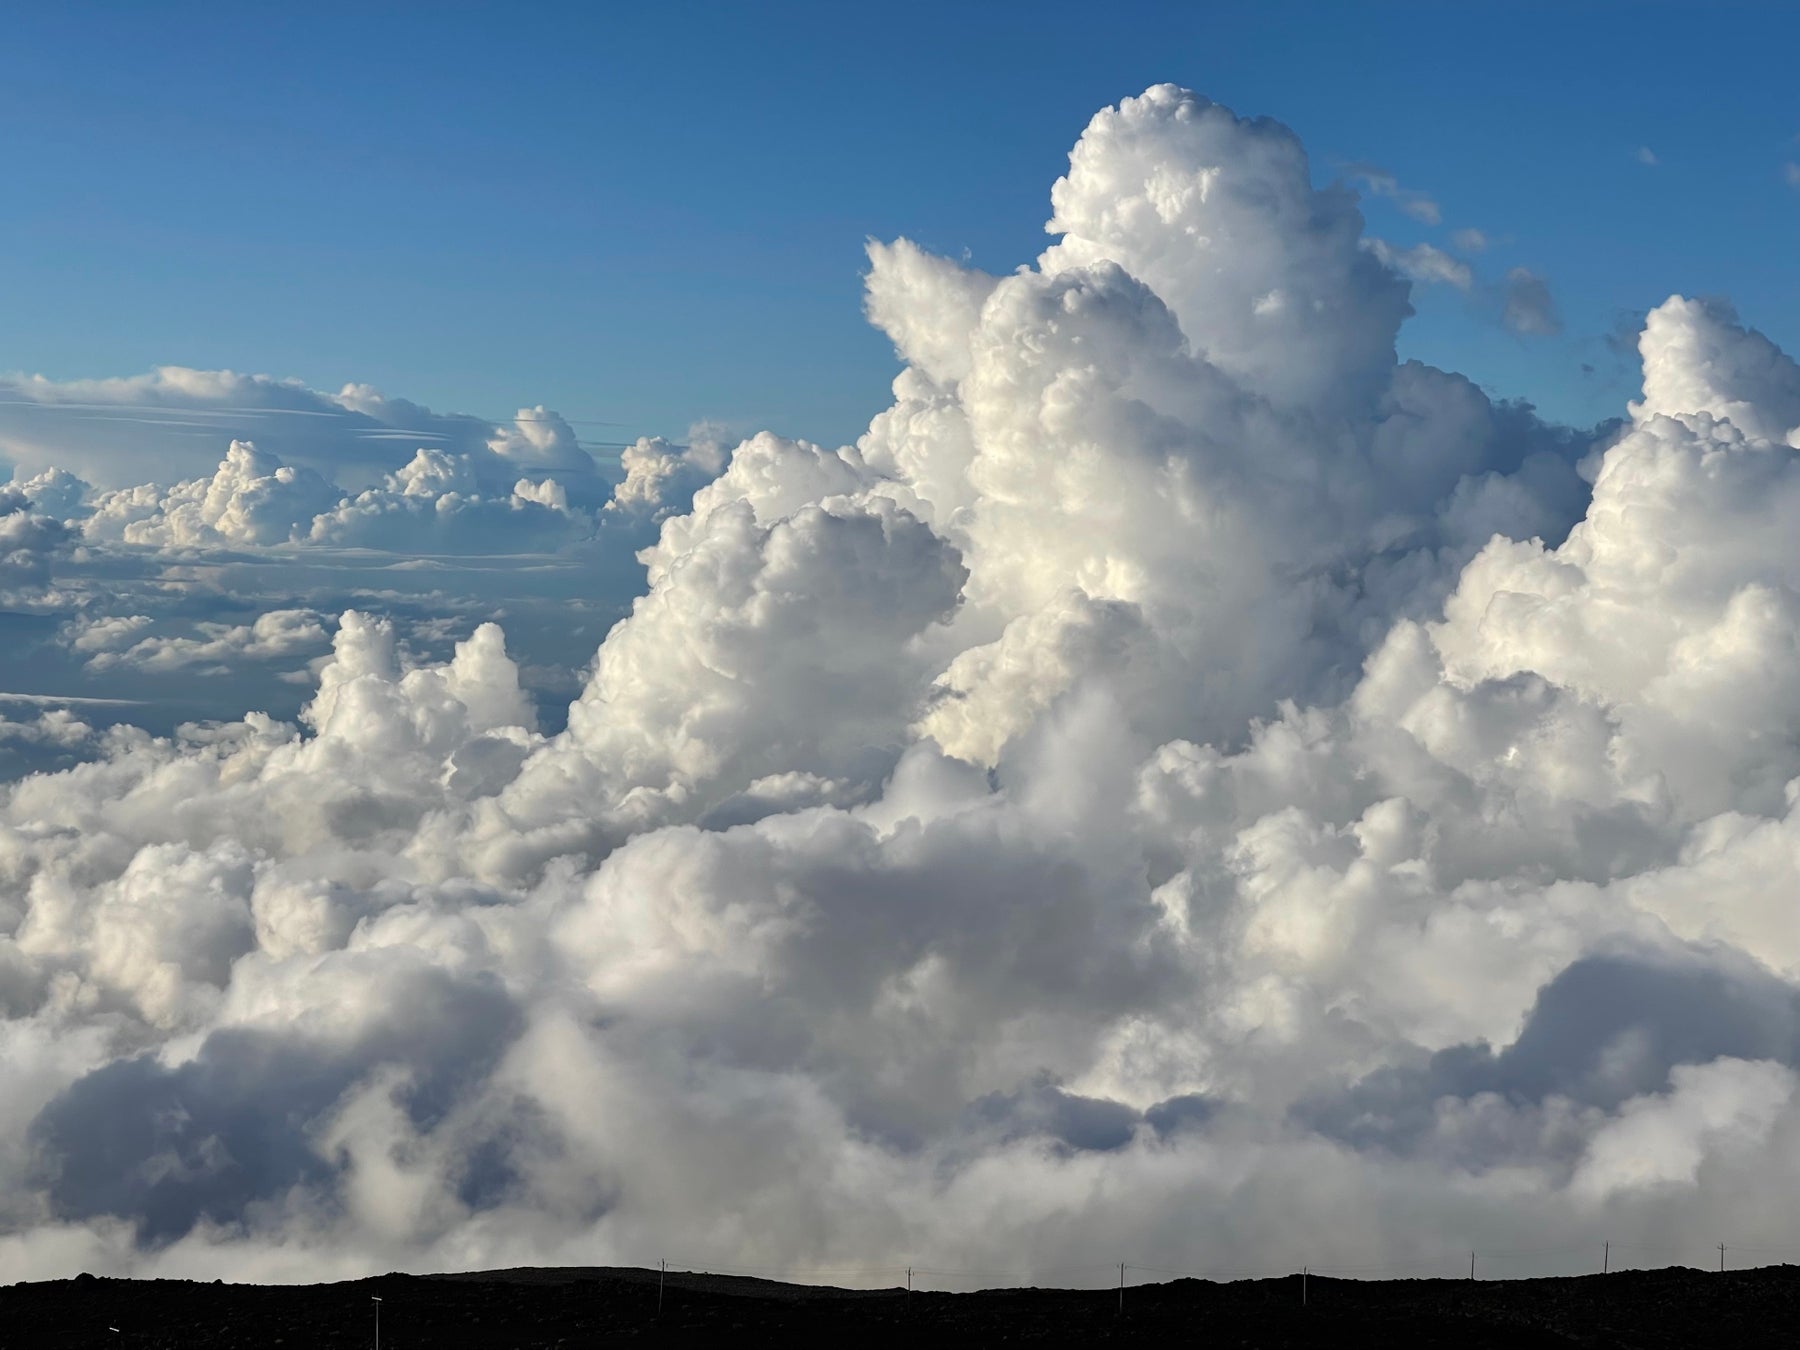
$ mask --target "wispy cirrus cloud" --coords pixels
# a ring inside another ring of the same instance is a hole
[[[1434,226],[1443,223],[1440,205],[1429,194],[1402,186],[1393,174],[1378,165],[1360,161],[1343,165],[1343,172],[1370,195],[1392,201],[1405,214],[1423,224]]]

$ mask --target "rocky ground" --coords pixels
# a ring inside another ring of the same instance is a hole
[[[1122,1313],[1117,1292],[1023,1289],[962,1293],[833,1290],[724,1276],[669,1274],[659,1315],[656,1271],[611,1268],[525,1270],[424,1277],[395,1275],[328,1285],[275,1287],[90,1278],[0,1287],[0,1350],[34,1347],[368,1347],[374,1344],[373,1295],[381,1302],[383,1350],[429,1347],[583,1347],[624,1342],[647,1345],[844,1343],[865,1347],[903,1344],[984,1345],[1005,1341],[1052,1345],[1197,1339],[1209,1346],[1300,1347],[1451,1345],[1462,1347],[1563,1347],[1790,1346],[1800,1343],[1800,1266],[1720,1273],[1680,1269],[1513,1281],[1308,1279],[1304,1307],[1299,1277],[1217,1284],[1188,1279],[1127,1289]]]

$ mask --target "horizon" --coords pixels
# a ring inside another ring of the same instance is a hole
[[[1748,1274],[1789,1269],[1800,1263],[1783,1260],[1719,1266],[1677,1260],[1664,1264],[1613,1264],[1613,1254],[1659,1250],[1604,1242],[1599,1268],[1545,1273],[1535,1271],[1468,1274],[1464,1257],[1483,1253],[1450,1253],[1441,1261],[1410,1266],[1271,1267],[1268,1272],[1223,1269],[1186,1271],[1133,1263],[1099,1262],[1056,1270],[1061,1282],[1035,1282],[1029,1273],[991,1269],[982,1271],[948,1270],[916,1265],[872,1267],[858,1270],[721,1268],[711,1264],[504,1266],[475,1269],[393,1270],[321,1280],[233,1281],[199,1275],[153,1277],[196,1285],[239,1284],[249,1287],[290,1288],[306,1285],[362,1284],[385,1279],[461,1279],[478,1276],[540,1275],[641,1276],[644,1281],[687,1276],[844,1293],[969,1294],[1004,1292],[1110,1293],[1183,1282],[1223,1285],[1287,1282],[1305,1277],[1350,1283],[1523,1284],[1555,1280],[1586,1280],[1626,1274],[1661,1275],[1673,1272]],[[1516,1263],[1523,1255],[1568,1254],[1571,1244],[1550,1244],[1521,1254],[1518,1250],[1486,1253],[1486,1260]],[[85,1271],[33,1283],[103,1280],[132,1281],[146,1277],[97,1275]],[[1793,1256],[1791,1249],[1739,1248],[1724,1243],[1726,1249]],[[1077,1269],[1093,1273],[1088,1283],[1071,1283]],[[898,1276],[892,1284],[867,1282]]]

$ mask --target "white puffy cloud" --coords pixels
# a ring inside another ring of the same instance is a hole
[[[66,626],[63,637],[70,650],[85,653],[101,653],[111,651],[134,642],[137,635],[154,623],[149,616],[139,614],[85,618],[78,618]]]
[[[932,631],[953,615],[965,573],[955,549],[889,496],[857,489],[860,471],[853,463],[810,446],[763,435],[739,448],[727,472],[695,497],[693,514],[664,522],[660,542],[643,553],[653,587],[601,647],[585,690],[569,707],[567,734],[531,762],[496,803],[502,834],[560,823],[578,835],[559,839],[558,848],[603,824],[610,808],[634,820],[693,817],[776,774],[800,774],[828,793],[867,794],[891,767],[934,675]]]
[[[580,446],[572,428],[560,415],[542,405],[519,410],[511,426],[498,426],[486,445],[497,457],[525,471],[561,470],[581,475],[592,474],[593,460]]]
[[[182,482],[164,491],[151,484],[99,494],[82,528],[86,537],[150,546],[173,547],[209,544],[262,546],[284,544],[307,532],[315,515],[337,503],[339,492],[315,472],[282,464],[248,442],[234,441],[211,477]]]
[[[0,718],[0,741],[51,746],[61,749],[71,749],[88,740],[93,734],[93,728],[69,709],[50,709],[35,718],[21,721],[10,718]]]
[[[251,624],[233,625],[203,621],[196,637],[156,636],[134,637],[151,621],[141,615],[123,619],[102,619],[80,627],[69,643],[74,650],[92,652],[86,663],[90,670],[130,667],[151,671],[195,669],[197,673],[226,669],[241,660],[278,660],[315,651],[327,643],[327,635],[316,614],[307,610],[271,610],[259,615]]]
[[[1306,152],[1290,130],[1268,119],[1246,120],[1189,92],[1163,84],[1096,116],[1070,155],[1070,171],[1052,187],[1053,217],[1046,228],[1062,237],[1039,261],[1046,280],[1091,265],[1115,264],[1146,287],[1179,326],[1194,354],[1256,394],[1280,404],[1337,405],[1369,398],[1391,368],[1394,331],[1408,311],[1405,286],[1357,246],[1362,221],[1349,192],[1312,189]]]
[[[1800,1163],[1800,945],[1790,899],[1800,881],[1800,517],[1795,366],[1718,305],[1671,298],[1645,322],[1643,398],[1599,434],[1553,429],[1454,375],[1393,357],[1410,284],[1365,242],[1352,195],[1316,189],[1288,130],[1162,86],[1095,118],[1053,194],[1055,241],[1034,267],[991,278],[903,243],[871,246],[867,309],[907,364],[863,438],[835,450],[761,433],[715,466],[665,443],[635,446],[610,512],[563,492],[561,434],[416,455],[302,520],[305,485],[248,451],[133,515],[159,548],[353,540],[355,527],[423,551],[441,515],[575,516],[643,530],[645,591],[599,643],[563,726],[537,712],[496,624],[423,655],[375,604],[343,614],[303,711],[149,730],[58,716],[17,734],[78,745],[89,762],[18,779],[0,807],[0,1247],[19,1270],[117,1269],[290,1278],[391,1268],[639,1260],[676,1242],[696,1260],[808,1269],[932,1260],[1043,1276],[1102,1250],[1160,1251],[1169,1266],[1401,1265],[1426,1271],[1445,1248],[1579,1245],[1635,1232],[1787,1234]],[[91,606],[61,629],[64,649],[88,663],[302,658],[325,629],[314,604],[178,633],[161,610]],[[102,492],[80,527],[127,512]]]
[[[1723,1152],[1754,1152],[1779,1120],[1795,1095],[1796,1076],[1786,1065],[1768,1061],[1751,1062],[1722,1057],[1704,1066],[1681,1066],[1671,1071],[1672,1089],[1667,1093],[1634,1099],[1592,1139],[1572,1183],[1573,1189],[1602,1198],[1664,1186],[1695,1185],[1701,1165]]]
[[[1306,158],[1292,134],[1164,86],[1095,118],[1053,193],[1059,240],[1038,270],[1002,279],[971,277],[906,245],[871,252],[871,315],[916,314],[889,331],[911,366],[859,447],[866,462],[924,500],[920,512],[960,546],[971,573],[961,629],[968,637],[923,725],[957,753],[974,753],[973,727],[990,753],[1080,677],[1103,668],[1124,681],[1153,735],[1196,726],[1227,737],[1283,695],[1319,696],[1356,665],[1371,628],[1433,595],[1449,563],[1486,541],[1469,527],[1494,521],[1508,496],[1546,533],[1559,534],[1575,493],[1567,446],[1516,418],[1511,425],[1464,379],[1393,359],[1394,334],[1406,310],[1406,284],[1360,243],[1360,218],[1346,193],[1312,189]],[[1140,638],[1085,642],[1104,609],[1107,632]],[[955,336],[924,341],[927,317]]]
[[[547,553],[594,532],[592,517],[571,506],[567,486],[552,477],[519,479],[506,489],[485,490],[471,457],[422,448],[413,459],[375,486],[341,501],[311,519],[304,542],[376,549],[388,552],[502,552]]]
[[[82,514],[85,500],[90,490],[89,485],[68,471],[53,467],[21,480],[15,480],[14,487],[40,513],[54,519],[67,520]]]
[[[724,450],[714,442],[697,436],[689,446],[675,446],[660,438],[641,438],[621,451],[620,466],[624,473],[605,508],[614,511],[649,513],[659,519],[686,506],[694,492],[719,473],[725,460]]]
[[[375,485],[350,495],[310,470],[282,464],[250,443],[234,441],[213,475],[164,488],[151,484],[97,493],[79,524],[85,539],[165,549],[326,545],[394,552],[550,552],[594,532],[594,518],[571,505],[568,486],[554,477],[520,478],[495,487],[484,483],[482,467],[473,456],[424,447]]]
[[[1641,422],[1656,415],[1706,414],[1731,422],[1746,435],[1800,446],[1800,366],[1759,332],[1741,327],[1730,307],[1719,302],[1676,297],[1649,313],[1639,345],[1644,367],[1643,398],[1630,406],[1633,417]]]

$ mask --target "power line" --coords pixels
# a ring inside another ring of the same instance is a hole
[[[1596,1240],[1500,1250],[1464,1249],[1471,1259],[1471,1275],[1455,1275],[1452,1256],[1371,1263],[1325,1264],[1299,1263],[1274,1268],[1159,1266],[1136,1262],[1082,1262],[1030,1268],[905,1266],[897,1263],[823,1267],[804,1265],[746,1265],[668,1260],[651,1267],[663,1284],[668,1273],[771,1279],[802,1283],[830,1280],[891,1280],[894,1287],[917,1288],[916,1280],[994,1281],[989,1287],[1018,1287],[1058,1278],[1083,1280],[1088,1291],[1101,1292],[1116,1285],[1122,1294],[1134,1274],[1172,1279],[1231,1280],[1306,1279],[1310,1276],[1416,1278],[1474,1278],[1481,1260],[1522,1261],[1601,1248],[1603,1272],[1644,1267],[1612,1267],[1611,1258],[1617,1254],[1696,1256],[1700,1244],[1643,1244]],[[1722,1270],[1728,1268],[1728,1254],[1789,1257],[1800,1255],[1800,1246],[1712,1243]]]

